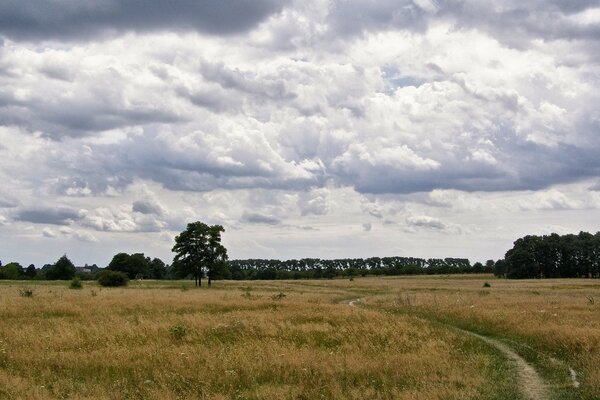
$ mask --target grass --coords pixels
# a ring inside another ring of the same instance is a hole
[[[0,398],[54,399],[114,398],[287,399],[518,399],[520,395],[514,384],[516,373],[504,356],[478,339],[452,329],[452,325],[503,340],[535,366],[550,385],[555,398],[600,398],[600,323],[598,302],[591,304],[587,297],[600,298],[600,286],[592,280],[516,281],[496,280],[491,276],[465,277],[356,278],[351,280],[231,282],[215,282],[212,288],[188,288],[189,281],[133,282],[126,288],[100,288],[90,281],[82,290],[69,290],[64,282],[26,282],[36,294],[28,299],[18,295],[23,282],[0,283],[0,381]],[[571,387],[568,366],[576,369],[582,385],[578,391]],[[349,307],[347,302],[361,297],[360,307]],[[491,282],[491,288],[482,289],[484,281]]]

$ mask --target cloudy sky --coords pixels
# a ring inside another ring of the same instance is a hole
[[[0,2],[0,260],[43,265],[66,253],[77,265],[96,263],[102,267],[118,252],[139,252],[171,262],[173,237],[195,220],[225,226],[224,240],[231,258],[367,257],[371,256],[468,257],[473,261],[502,257],[515,239],[526,234],[563,233],[600,230],[600,1],[508,0],[490,3],[477,0],[277,0],[231,1],[5,0]]]

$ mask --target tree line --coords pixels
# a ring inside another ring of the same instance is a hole
[[[181,279],[188,278],[200,280],[204,278],[208,279],[255,280],[294,279],[311,279],[378,275],[405,275],[489,273],[494,271],[493,265],[477,263],[471,265],[467,258],[428,259],[409,257],[384,257],[333,259],[308,258],[287,260],[265,259],[225,260],[217,268],[208,269],[207,264],[190,262],[190,266],[186,267],[183,262],[177,260],[171,265],[165,264],[160,258],[150,258],[141,253],[117,253],[104,269],[126,273],[129,279]],[[83,280],[95,279],[103,269],[95,265],[76,268],[65,254],[55,264],[47,264],[40,270],[31,265],[25,269],[18,263],[0,264],[0,279],[8,279],[69,280],[78,275]]]
[[[28,279],[69,280],[76,276],[82,279],[96,279],[107,271],[121,274],[124,279],[177,279],[192,278],[200,287],[203,278],[207,278],[209,284],[216,279],[249,280],[311,279],[376,275],[414,275],[492,273],[499,277],[514,278],[537,278],[600,277],[600,231],[594,235],[586,232],[561,236],[555,233],[543,236],[528,235],[515,241],[513,248],[506,252],[503,260],[471,263],[467,258],[444,258],[386,257],[333,259],[308,258],[287,260],[263,259],[229,260],[226,249],[221,243],[221,233],[225,231],[221,225],[210,226],[200,222],[189,223],[185,230],[175,238],[175,244],[172,250],[175,254],[172,265],[168,265],[158,258],[150,258],[141,253],[117,253],[104,269],[95,265],[76,268],[65,254],[53,264],[46,264],[40,270],[31,265],[26,268],[15,262],[4,265],[0,262],[0,279]]]
[[[286,260],[262,259],[232,260],[227,263],[229,279],[244,280],[265,279],[269,280],[278,279],[310,279],[378,275],[411,275],[434,274],[455,274],[493,272],[493,267],[487,267],[478,262],[472,266],[467,258],[459,258],[429,259],[410,257],[373,257],[367,258],[328,259],[310,258]]]
[[[573,278],[577,277],[600,278],[600,232],[593,234],[586,232],[581,232],[577,235],[573,234],[559,235],[555,233],[541,236],[528,235],[515,241],[513,248],[507,251],[504,258],[495,262],[495,276],[520,279],[527,278]]]

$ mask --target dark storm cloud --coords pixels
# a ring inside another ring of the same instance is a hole
[[[600,40],[600,26],[596,24],[578,24],[569,17],[593,7],[598,7],[598,0],[564,1],[560,0],[542,1],[506,1],[502,3],[492,4],[471,0],[443,2],[437,14],[440,17],[448,17],[456,22],[456,27],[476,28],[494,36],[498,40],[518,48],[527,46],[531,40],[539,38],[546,40],[555,40],[559,39],[572,40]]]
[[[151,214],[162,215],[164,210],[156,201],[146,200],[137,200],[132,205],[132,211],[141,213],[142,214]]]
[[[413,1],[409,0],[397,1],[391,0],[375,1],[350,0],[333,2],[327,18],[327,23],[330,35],[337,38],[357,35],[363,33],[390,30],[401,30],[422,32],[434,21],[447,20],[453,23],[455,28],[475,28],[490,34],[500,41],[515,47],[528,47],[531,40],[535,39],[554,40],[559,39],[593,41],[600,39],[600,24],[581,24],[569,18],[590,8],[598,7],[598,0],[564,1],[560,0],[542,1],[520,1],[512,0],[490,3],[477,0],[451,0],[445,1],[427,0]]]
[[[470,192],[477,191],[490,191],[540,190],[556,184],[573,182],[584,179],[600,176],[600,161],[597,156],[600,151],[600,147],[596,144],[586,148],[568,144],[560,144],[552,147],[529,142],[505,132],[503,139],[495,143],[497,163],[492,165],[475,160],[466,160],[465,154],[458,151],[453,154],[440,153],[434,156],[440,167],[426,169],[380,163],[369,164],[362,161],[360,153],[345,163],[333,163],[331,170],[339,183],[352,186],[360,193],[383,194],[387,193],[404,194],[419,192],[427,192],[437,189],[456,189]]]
[[[30,208],[23,208],[17,211],[14,217],[15,220],[34,223],[58,225],[67,225],[76,220],[81,220],[84,216],[81,211],[67,207],[32,207]]]
[[[125,107],[117,102],[113,102],[111,98],[100,93],[96,96],[87,95],[66,100],[62,100],[50,97],[38,97],[25,101],[17,99],[13,94],[0,91],[0,126],[17,126],[32,132],[38,131],[48,136],[56,138],[63,136],[82,136],[94,132],[103,131],[115,128],[155,123],[171,123],[182,122],[186,119],[168,110],[161,109],[160,105],[153,106],[149,105]]]
[[[215,0],[180,0],[176,1],[144,0],[57,0],[50,1],[22,0],[7,0],[0,3],[0,34],[15,39],[35,40],[46,39],[79,40],[126,31],[146,32],[163,30],[172,31],[196,31],[219,35],[233,34],[249,30],[269,16],[280,11],[286,1],[272,0],[256,0],[252,1],[236,0],[221,1]]]

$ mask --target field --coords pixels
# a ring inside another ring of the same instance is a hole
[[[545,280],[507,281],[481,276],[356,278],[352,280],[214,282],[213,287],[196,289],[187,281],[155,281],[131,282],[129,287],[106,289],[87,282],[81,290],[68,289],[66,282],[35,282],[3,281],[0,285],[0,399],[133,399],[144,398],[177,399],[539,399],[600,399],[600,282],[596,280]],[[539,379],[537,385],[523,374],[523,365],[534,367]],[[505,351],[512,351],[523,363],[515,362]]]

